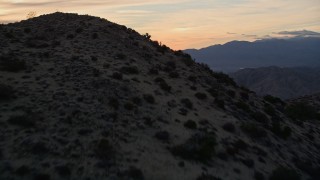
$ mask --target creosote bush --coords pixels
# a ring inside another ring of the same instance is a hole
[[[185,122],[184,125],[186,128],[192,129],[196,129],[197,127],[197,126],[196,122],[192,120],[189,120]]]
[[[139,71],[137,67],[135,66],[125,66],[121,68],[120,71],[125,74],[139,74]]]
[[[20,60],[15,57],[13,56],[15,55],[9,55],[5,56],[0,56],[0,71],[17,72],[21,71],[26,69],[26,62],[24,60]]]
[[[155,102],[155,100],[152,94],[144,94],[143,97],[145,101],[151,104],[154,104]]]
[[[252,123],[243,123],[242,125],[241,123],[240,129],[241,127],[242,131],[249,135],[252,138],[261,138],[267,136],[267,132],[263,129],[257,126],[259,125]]]
[[[171,148],[171,151],[173,155],[178,156],[184,159],[197,161],[205,163],[206,162],[210,160],[215,154],[215,150],[216,142],[214,134],[208,133],[196,133],[191,137],[184,143],[180,145],[175,146]]]
[[[234,127],[233,123],[229,122],[227,123],[226,123],[221,127],[226,131],[231,132],[235,132],[235,125]]]
[[[0,85],[0,103],[3,100],[8,100],[14,97],[14,91],[12,87],[7,85],[1,84]]]
[[[181,102],[186,108],[191,109],[193,108],[193,103],[187,98],[183,98],[185,99],[181,99]]]
[[[100,139],[96,145],[96,146],[94,150],[97,157],[104,159],[110,159],[115,155],[115,151],[113,147],[108,140],[103,138],[104,139]]]
[[[204,93],[198,92],[195,94],[195,98],[196,97],[201,100],[203,100],[207,98],[207,95]]]
[[[22,127],[29,128],[37,126],[36,125],[36,121],[39,119],[36,117],[31,115],[25,114],[21,115],[18,115],[12,116],[6,121],[10,124]]]

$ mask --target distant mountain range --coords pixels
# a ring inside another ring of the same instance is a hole
[[[198,50],[194,49],[183,50],[192,56],[198,62],[207,63],[214,71],[233,72],[243,68],[251,68],[271,66],[290,67],[305,66],[309,67],[320,66],[320,38],[312,37],[306,38],[277,39],[259,40],[254,42],[240,41],[234,41],[221,45],[215,45],[204,48]]]
[[[311,68],[309,67],[283,68],[272,66],[273,67],[251,68],[246,68],[230,74],[234,79],[237,83],[250,89],[254,91],[260,95],[265,95],[269,94],[275,96],[285,99],[294,98],[305,95],[313,94],[319,92],[320,92],[320,67]]]

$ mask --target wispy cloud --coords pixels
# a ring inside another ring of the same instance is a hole
[[[297,31],[282,31],[274,34],[283,35],[291,36],[298,37],[296,36],[301,37],[320,37],[320,33],[318,32],[311,31],[307,30],[301,30]]]

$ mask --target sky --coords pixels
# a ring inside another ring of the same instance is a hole
[[[37,15],[47,14],[59,11],[72,13],[87,14],[104,18],[108,20],[134,29],[142,34],[148,33],[151,34],[151,39],[156,40],[174,49],[201,48],[216,44],[222,44],[234,40],[242,40],[253,41],[259,39],[278,37],[309,36],[319,35],[320,29],[320,0],[0,0],[0,23],[5,23],[14,22],[26,19],[29,12],[36,12]]]

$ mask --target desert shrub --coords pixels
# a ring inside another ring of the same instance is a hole
[[[127,58],[127,56],[123,53],[117,53],[115,56],[116,59],[122,59],[122,60]]]
[[[186,108],[191,109],[193,108],[193,103],[187,98],[183,98],[185,99],[181,99],[181,102]]]
[[[169,61],[165,63],[165,71],[170,72],[168,71],[172,71],[176,69],[176,63],[173,61]]]
[[[24,33],[28,33],[27,34],[31,32],[31,29],[29,28],[24,28]]]
[[[14,97],[14,91],[12,87],[7,85],[1,84],[0,85],[0,103],[3,100],[8,100]]]
[[[92,35],[92,39],[97,39],[98,38],[98,34],[97,33],[93,33]]]
[[[213,175],[203,173],[203,175],[202,173],[199,177],[198,176],[196,180],[223,180],[221,178],[213,176]]]
[[[151,104],[154,104],[155,102],[155,100],[152,94],[144,94],[143,97],[145,101]]]
[[[188,75],[188,80],[195,83],[197,79],[197,77],[192,75],[190,75],[189,77]]]
[[[116,72],[115,71],[112,75],[112,78],[119,80],[122,80],[123,76],[122,73]]]
[[[169,77],[174,78],[179,78],[179,73],[175,71],[169,73]]]
[[[207,92],[213,97],[217,97],[219,95],[219,91],[218,93],[217,89],[213,88],[209,88],[208,90],[207,88]]]
[[[75,30],[76,33],[80,33],[83,32],[83,28],[79,27]]]
[[[125,74],[139,74],[139,71],[137,67],[135,66],[125,66],[121,68],[120,71]]]
[[[267,114],[271,116],[275,116],[276,114],[276,112],[274,108],[269,104],[264,104],[264,110]]]
[[[6,56],[0,56],[0,70],[4,71],[13,72],[18,72],[26,69],[26,64],[24,60],[20,60],[15,57],[13,56],[15,55],[8,55]]]
[[[128,110],[133,110],[135,108],[134,104],[133,104],[129,102],[128,102],[124,104],[124,108]]]
[[[140,106],[141,104],[142,106],[142,101],[140,97],[136,96],[137,97],[133,97],[132,100],[133,103]]]
[[[67,39],[73,39],[74,37],[74,35],[72,34],[68,34],[66,38]]]
[[[234,92],[236,91],[230,90],[229,90],[225,93],[228,95],[233,98],[235,98],[236,93]]]
[[[60,176],[63,177],[69,176],[71,175],[71,171],[69,167],[66,165],[59,165],[55,167],[55,169]]]
[[[237,149],[238,150],[246,150],[247,149],[249,145],[244,141],[240,139],[236,140],[233,144],[233,147]]]
[[[265,180],[265,177],[263,173],[256,171],[254,173],[254,179],[257,180]]]
[[[119,104],[118,99],[114,98],[115,97],[110,97],[108,104],[110,106],[117,110],[119,108]]]
[[[250,159],[241,159],[241,162],[246,166],[250,168],[254,167],[254,160]]]
[[[93,61],[97,61],[99,59],[95,56],[90,56],[91,60]]]
[[[23,176],[29,173],[30,173],[31,169],[27,166],[25,165],[24,165],[20,166],[20,167],[16,169],[15,174],[17,174],[19,176]]]
[[[201,100],[203,100],[207,98],[207,95],[206,94],[201,92],[197,92],[195,95],[195,97],[196,97]]]
[[[168,85],[165,81],[161,81],[159,84],[160,88],[165,91],[170,92],[171,90],[171,86]]]
[[[226,131],[231,132],[235,132],[235,125],[234,127],[233,123],[229,122],[227,123],[226,123],[221,127]]]
[[[318,114],[316,109],[312,106],[311,106],[306,103],[300,102],[289,105],[285,109],[285,114],[289,117],[295,120],[309,120],[316,119],[318,118]]]
[[[187,120],[184,124],[184,127],[191,129],[196,129],[197,127],[197,125],[195,121],[191,120]]]
[[[267,136],[267,132],[263,129],[257,126],[257,124],[251,123],[242,123],[240,127],[242,130],[244,132],[252,138],[261,138]]]
[[[281,138],[286,139],[291,136],[292,131],[290,127],[287,126],[283,127],[281,126],[279,122],[272,122],[272,124],[271,131],[276,135]]]
[[[216,141],[214,135],[210,133],[196,133],[191,137],[184,143],[180,145],[175,146],[171,148],[171,151],[173,155],[178,156],[184,159],[191,160],[199,161],[204,163],[208,161],[214,156],[215,152]]]
[[[290,180],[288,179],[293,180],[299,180],[301,179],[300,176],[295,170],[284,167],[279,167],[274,170],[269,178],[269,180],[283,180],[285,179]]]
[[[120,173],[119,174],[120,177],[122,177],[121,179],[139,180],[143,180],[145,179],[142,171],[139,169],[133,166],[130,166],[130,168]]]
[[[115,155],[115,151],[113,147],[108,140],[109,139],[102,138],[104,139],[100,139],[96,145],[94,151],[96,156],[103,159],[110,159]]]
[[[240,95],[243,100],[249,100],[249,96],[248,92],[241,92]]]
[[[265,101],[266,101],[272,104],[278,104],[285,105],[285,101],[284,103],[280,98],[269,95],[267,95],[263,97]]]
[[[245,103],[246,102],[239,100],[241,101],[239,101],[235,104],[237,108],[238,108],[246,112],[249,112],[250,110],[250,109],[249,105]]]
[[[217,79],[218,83],[222,83],[227,85],[231,85],[232,86],[237,87],[237,85],[233,79],[226,74],[225,74],[221,72],[212,72],[213,77],[215,77]]]
[[[160,74],[159,73],[158,69],[154,67],[149,70],[149,74],[156,75]]]
[[[188,114],[188,110],[184,108],[180,108],[179,110],[179,114],[186,116]]]
[[[35,173],[33,180],[50,180],[51,178],[49,174],[43,173],[37,173],[36,175]]]
[[[267,124],[269,121],[268,117],[263,113],[258,111],[251,113],[252,118],[253,118],[258,122],[265,124]]]
[[[28,128],[35,127],[36,125],[37,117],[31,115],[25,114],[21,115],[18,115],[12,116],[6,121],[10,124],[22,127]]]
[[[166,131],[159,131],[155,133],[154,137],[162,141],[168,141],[170,137],[169,133]]]
[[[214,102],[219,108],[224,109],[225,109],[225,105],[224,100],[216,98],[214,101]]]

